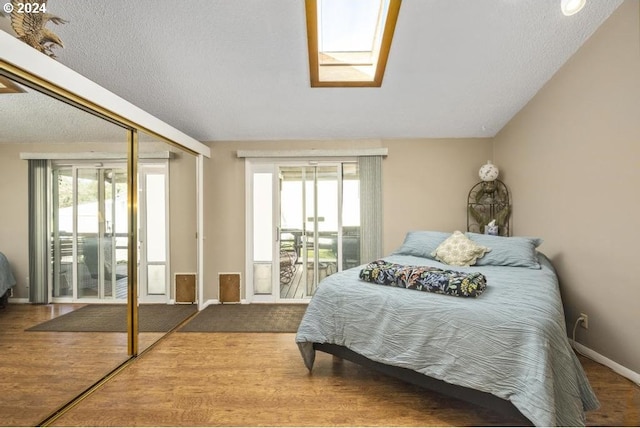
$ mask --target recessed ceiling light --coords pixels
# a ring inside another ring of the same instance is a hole
[[[562,12],[565,16],[569,16],[573,15],[577,13],[585,6],[586,0],[561,0],[561,8]]]

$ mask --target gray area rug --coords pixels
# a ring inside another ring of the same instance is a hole
[[[295,333],[307,308],[307,304],[219,304],[209,306],[199,313],[186,324],[177,331],[181,332],[262,332]]]
[[[123,304],[91,304],[30,328],[25,331],[86,332],[127,332],[127,306]],[[196,305],[179,305],[147,304],[139,306],[139,332],[168,332],[198,310]]]

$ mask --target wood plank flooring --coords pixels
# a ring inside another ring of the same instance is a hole
[[[21,304],[10,304],[0,311],[0,426],[34,426],[109,372],[128,359],[126,333],[72,333],[50,332],[26,332],[25,329],[63,314],[83,305],[77,304],[35,305]],[[162,336],[158,333],[144,333],[140,338],[140,348],[145,349]]]
[[[292,334],[248,333],[172,333],[93,394],[53,423],[57,426],[434,426],[508,426],[527,425],[527,420],[506,418],[491,411],[438,395],[319,352],[314,369],[310,375],[303,364]],[[593,387],[601,402],[601,409],[588,413],[588,424],[600,426],[640,426],[640,387],[596,363],[580,357]]]
[[[249,426],[268,425],[287,426],[368,425],[418,426],[523,425],[526,421],[505,418],[498,414],[412,386],[319,352],[313,373],[309,374],[303,364],[292,334],[194,333],[172,333],[82,402],[54,422],[59,426]],[[25,332],[24,329],[73,309],[76,305],[11,305],[0,313],[0,426],[33,426],[126,359],[126,336],[121,333],[61,333]],[[640,387],[591,360],[580,357],[592,386],[601,402],[601,409],[587,414],[588,424],[596,426],[640,426]],[[162,335],[155,333],[140,335],[141,348],[147,347]]]

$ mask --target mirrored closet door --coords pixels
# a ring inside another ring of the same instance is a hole
[[[0,96],[0,179],[12,186],[3,186],[0,196],[5,203],[0,228],[0,250],[9,260],[17,282],[9,305],[0,311],[0,343],[3,348],[0,369],[0,390],[8,392],[3,397],[3,424],[20,426],[37,424],[130,358],[126,310],[108,317],[93,314],[90,321],[97,326],[118,323],[117,331],[102,332],[80,331],[64,318],[96,301],[113,302],[118,299],[118,281],[124,281],[122,303],[127,306],[127,275],[121,276],[128,264],[126,224],[119,224],[124,214],[126,220],[128,178],[126,163],[129,129],[62,101],[32,83],[0,70],[18,91]],[[67,158],[72,153],[118,153],[124,165],[97,164],[93,159],[85,164],[71,165],[51,158]],[[41,254],[42,264],[33,267],[34,251]],[[61,320],[57,325],[46,324],[54,320]]]
[[[0,390],[14,392],[3,397],[3,423],[12,426],[31,426],[44,423],[61,408],[129,360],[147,349],[197,310],[195,300],[177,302],[174,278],[178,273],[192,275],[194,288],[198,268],[197,203],[198,156],[195,152],[146,129],[138,130],[135,123],[101,110],[53,85],[0,59],[0,76],[19,90],[0,94],[0,182],[0,196],[4,203],[0,225],[0,250],[10,261],[17,280],[8,306],[0,311],[0,344],[3,360],[0,370]],[[206,151],[206,147],[167,126],[171,133]]]

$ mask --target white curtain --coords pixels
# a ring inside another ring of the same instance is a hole
[[[362,156],[358,158],[359,167],[360,187],[361,238],[360,247],[361,262],[366,263],[382,257],[384,249],[383,247],[382,190],[382,156]]]
[[[48,304],[48,251],[49,243],[47,222],[48,190],[48,181],[49,171],[47,160],[29,160],[28,172],[29,236],[29,299],[31,303]]]

